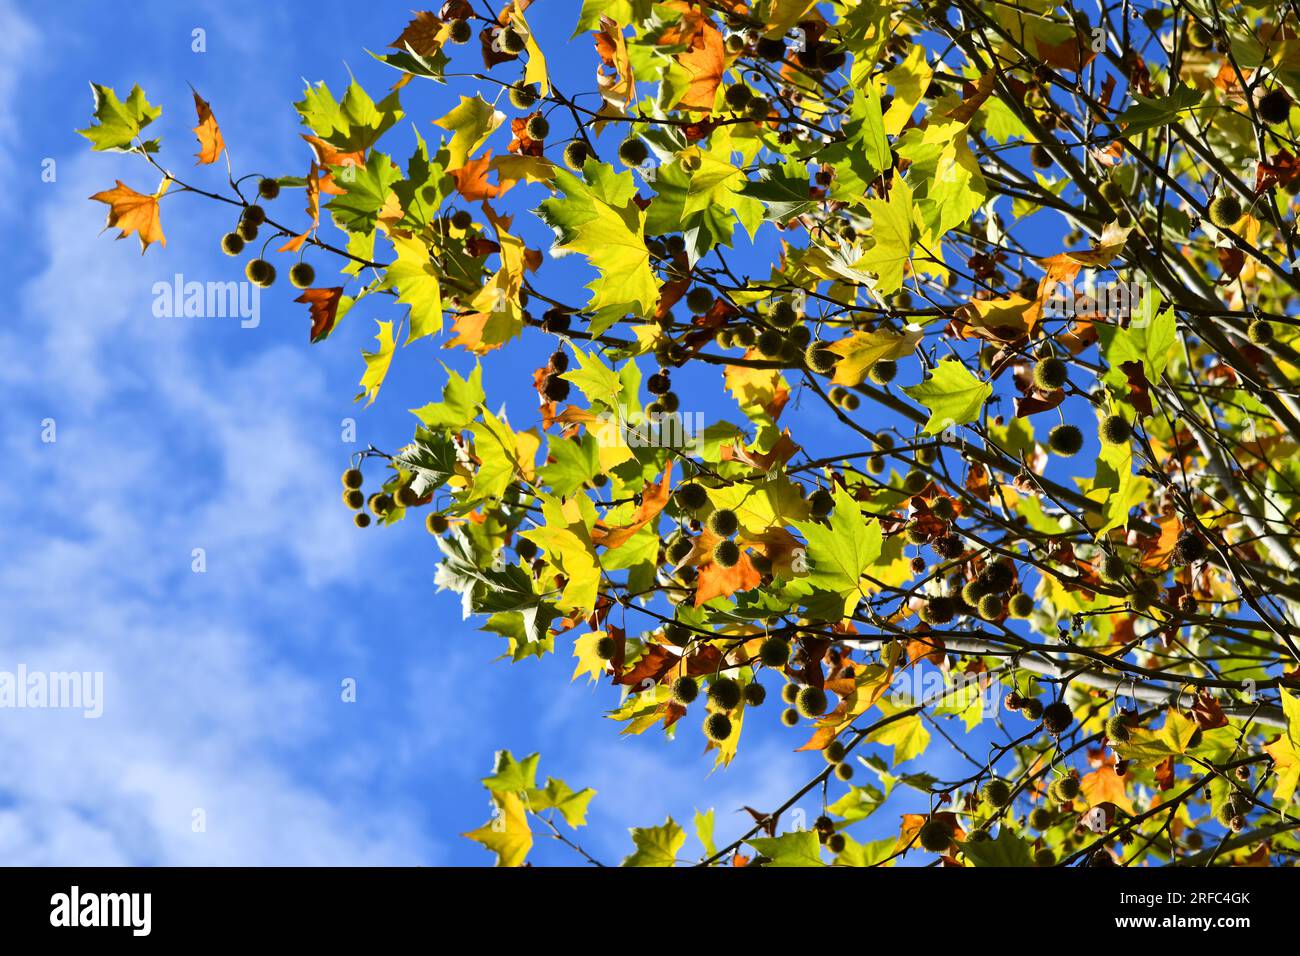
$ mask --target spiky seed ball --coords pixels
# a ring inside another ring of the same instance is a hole
[[[795,708],[792,707],[784,709],[781,716],[781,721],[784,726],[793,727],[799,723],[799,714]]]
[[[236,228],[236,233],[246,242],[251,242],[257,239],[259,229],[256,223],[241,221]]]
[[[846,747],[840,740],[833,740],[823,748],[823,757],[828,763],[835,764],[841,763],[845,759],[846,753]]]
[[[1122,415],[1110,415],[1103,420],[1100,432],[1103,441],[1108,444],[1115,445],[1123,445],[1129,442],[1133,433],[1132,426]]]
[[[804,354],[805,363],[813,371],[819,374],[830,374],[835,368],[841,356],[827,348],[823,342],[815,342],[807,347]]]
[[[1260,98],[1257,107],[1260,115],[1268,124],[1273,125],[1284,122],[1289,118],[1292,102],[1290,95],[1281,87],[1276,87]]]
[[[738,682],[732,678],[723,676],[717,678],[709,685],[708,696],[715,706],[723,710],[731,710],[738,706],[742,698],[742,688]]]
[[[466,210],[461,209],[454,212],[450,218],[451,225],[456,229],[463,231],[469,229],[473,222],[472,215]]]
[[[634,137],[623,141],[618,150],[618,156],[625,165],[631,167],[639,167],[646,161],[649,155],[648,146],[641,140]]]
[[[870,474],[877,475],[882,474],[885,469],[886,465],[884,458],[879,455],[872,455],[867,460],[867,469]],[[851,394],[849,397],[853,397]]]
[[[854,773],[854,769],[852,765],[846,762],[835,764],[834,774],[838,780],[846,782],[852,779]]]
[[[998,808],[1004,807],[1011,802],[1011,788],[1006,782],[1000,779],[992,779],[985,784],[981,790],[981,796],[984,801],[993,807]]]
[[[464,19],[455,19],[450,23],[448,36],[451,42],[457,44],[463,44],[469,41],[472,34],[472,28],[468,21]]]
[[[1021,709],[1023,716],[1032,722],[1036,722],[1040,720],[1044,713],[1044,707],[1040,700],[1032,699],[1025,702]]]
[[[690,483],[679,486],[674,493],[674,502],[683,510],[692,512],[700,509],[707,503],[708,499],[706,489],[698,483]]]
[[[1042,832],[1052,826],[1053,816],[1050,810],[1044,807],[1037,807],[1029,814],[1028,821],[1030,826],[1034,829]]]
[[[1022,592],[1018,592],[1012,595],[1008,602],[1008,612],[1011,617],[1021,619],[1026,618],[1032,613],[1034,606],[1033,598],[1028,593]]]
[[[784,667],[789,660],[790,644],[782,638],[773,636],[765,639],[759,647],[758,656],[763,665],[774,669]],[[792,703],[794,694],[798,692],[788,690],[796,685],[787,684],[782,696],[790,696],[786,703]]]
[[[715,712],[710,714],[705,720],[703,726],[706,737],[713,742],[720,743],[726,740],[731,736],[732,726],[730,719],[724,714]]]
[[[969,582],[963,586],[960,595],[963,602],[968,606],[972,608],[978,608],[980,600],[988,593],[981,581],[977,580]]]
[[[535,141],[539,141],[543,140],[548,136],[550,131],[549,123],[542,115],[535,115],[528,120],[525,126],[525,133],[528,138]]]
[[[1035,865],[1043,867],[1047,867],[1055,865],[1056,859],[1054,852],[1049,848],[1043,847],[1035,851],[1033,857]]]
[[[525,562],[530,562],[537,556],[539,549],[535,542],[525,538],[519,538],[515,545],[515,550],[520,559]]]
[[[897,374],[897,361],[883,359],[874,362],[868,371],[868,379],[875,384],[883,386],[892,382]]]
[[[991,593],[1005,593],[1011,586],[1014,581],[1014,566],[1006,557],[1000,557],[988,563],[980,574],[980,578],[985,588]]]
[[[942,557],[949,560],[957,558],[964,552],[965,548],[963,540],[959,535],[950,533],[941,536],[932,543],[933,550]]]
[[[365,498],[363,492],[358,489],[345,489],[343,493],[343,500],[346,506],[352,510],[359,510],[364,506]]]
[[[525,48],[525,40],[519,32],[507,26],[498,32],[498,46],[505,53],[515,55],[522,53]]]
[[[808,718],[814,718],[822,716],[826,712],[828,705],[828,700],[825,691],[820,688],[805,686],[799,690],[796,700],[796,708],[801,716]]]
[[[313,284],[315,277],[314,269],[308,262],[297,262],[291,269],[289,275],[291,284],[298,288],[308,288]]]
[[[733,111],[738,112],[744,110],[753,98],[753,94],[749,87],[741,83],[737,83],[728,87],[724,93],[724,99],[728,107]]]
[[[437,512],[432,512],[426,518],[426,528],[430,534],[437,535],[442,535],[449,529],[449,522],[445,515]]]
[[[848,392],[840,406],[846,411],[851,412],[857,410],[860,404],[859,396],[852,392]]]
[[[269,201],[277,198],[280,191],[280,186],[277,180],[270,178],[263,178],[259,181],[258,188],[258,193],[261,198]]]
[[[1128,596],[1128,600],[1133,607],[1138,610],[1144,610],[1150,607],[1160,596],[1160,584],[1152,578],[1138,578],[1134,583],[1134,587]]]
[[[597,641],[594,648],[597,657],[607,661],[612,659],[616,652],[616,646],[615,639],[611,636],[607,634],[601,636]]]
[[[811,515],[816,518],[823,518],[829,515],[834,507],[834,497],[829,489],[821,488],[809,496],[808,503]]]
[[[222,251],[227,255],[231,256],[235,256],[241,253],[245,246],[245,241],[238,233],[232,232],[226,234],[222,237],[221,244]]]
[[[403,485],[397,491],[394,496],[397,504],[404,508],[414,507],[421,498],[410,485]]]
[[[1121,715],[1115,715],[1107,720],[1105,731],[1107,737],[1113,741],[1121,743],[1127,742],[1131,737],[1131,730]]]
[[[509,94],[509,101],[516,109],[523,110],[529,109],[538,101],[538,94],[532,85],[520,83],[510,87]]]
[[[697,698],[699,690],[698,682],[693,678],[686,675],[675,679],[671,686],[671,695],[673,700],[681,705],[688,705]]]
[[[950,846],[954,835],[951,826],[941,820],[931,819],[921,826],[918,834],[919,842],[925,850],[936,853],[945,852]]]
[[[979,616],[986,620],[995,620],[1001,616],[1004,609],[1004,605],[1002,597],[996,594],[987,594],[979,599],[978,608]]]
[[[910,494],[916,495],[921,493],[929,483],[930,479],[923,472],[917,471],[911,471],[905,476],[903,488]]]
[[[682,537],[673,542],[668,548],[666,553],[669,563],[675,567],[681,564],[688,558],[693,549],[693,543],[691,538],[687,537]]]
[[[1032,148],[1030,156],[1031,162],[1035,167],[1042,169],[1049,168],[1052,164],[1051,152],[1042,144],[1037,144]]]
[[[793,705],[796,701],[798,696],[799,688],[798,684],[788,683],[782,687],[782,698],[783,702]]]
[[[579,140],[574,140],[565,145],[563,156],[563,162],[571,169],[577,171],[583,168],[589,156],[587,144]]]
[[[740,560],[741,553],[738,545],[729,538],[718,542],[712,552],[712,559],[713,563],[725,569],[734,567]]]
[[[1033,381],[1036,387],[1044,391],[1054,391],[1061,388],[1066,382],[1068,378],[1068,368],[1062,360],[1054,357],[1048,357],[1037,362],[1033,371]]]
[[[772,111],[771,104],[767,98],[759,96],[754,96],[747,105],[744,112],[747,117],[753,121],[758,122],[766,120]]]
[[[757,336],[756,346],[759,352],[767,358],[774,358],[780,355],[785,345],[785,341],[780,332],[773,329],[766,329]]]
[[[1125,577],[1127,569],[1124,561],[1114,554],[1104,554],[1097,567],[1099,577],[1104,581],[1112,583],[1119,582]]]
[[[1057,782],[1056,787],[1058,795],[1061,799],[1061,802],[1069,802],[1075,799],[1081,790],[1079,778],[1075,776],[1071,775],[1062,778]]]
[[[1069,457],[1075,455],[1083,448],[1083,434],[1079,428],[1070,424],[1062,424],[1053,427],[1049,433],[1048,447],[1055,453],[1064,457]]]
[[[967,843],[981,843],[986,842],[992,839],[989,833],[986,829],[980,829],[967,834]]]
[[[828,399],[834,404],[838,405],[842,404],[844,398],[848,393],[847,389],[842,386],[833,386],[828,392]]]
[[[934,625],[942,625],[950,622],[955,615],[954,603],[951,598],[941,595],[937,595],[930,598],[923,609],[921,616],[926,623]]]
[[[834,833],[826,840],[826,846],[832,853],[837,855],[842,853],[845,849],[848,841],[843,833]]]
[[[671,388],[670,378],[666,372],[661,371],[651,374],[647,380],[647,390],[652,394],[658,396],[666,394]]]
[[[912,522],[905,528],[904,533],[905,538],[911,545],[920,545],[924,543],[928,540],[928,535],[922,526],[915,522]]]
[[[270,286],[275,282],[276,270],[272,264],[261,258],[255,258],[246,264],[245,273],[248,280],[258,287],[265,288]]]
[[[363,474],[359,469],[353,468],[349,468],[342,473],[341,480],[346,489],[356,489],[361,487],[364,481]]]
[[[1190,531],[1183,531],[1176,540],[1174,548],[1174,556],[1180,563],[1191,564],[1204,559],[1208,553],[1208,549],[1204,539],[1194,532]]]
[[[363,512],[358,512],[353,517],[353,521],[356,527],[361,528],[367,528],[371,522],[370,515]]]
[[[765,576],[771,574],[773,567],[772,560],[765,555],[755,552],[751,552],[749,556],[750,563],[759,574]]]
[[[766,696],[766,691],[762,684],[755,682],[751,682],[745,685],[743,695],[746,705],[755,707],[760,706],[765,702]]]
[[[790,301],[783,299],[773,305],[768,317],[769,324],[778,329],[785,330],[792,329],[798,320],[798,312]]]
[[[257,204],[252,204],[245,207],[242,214],[242,221],[251,223],[255,225],[260,225],[266,220],[266,214],[264,208]]]
[[[1247,334],[1249,341],[1258,346],[1267,346],[1273,343],[1275,339],[1275,328],[1271,322],[1261,319],[1255,319],[1248,325]]]
[[[733,335],[737,347],[748,349],[754,345],[757,338],[757,334],[752,326],[745,325],[734,330]]]
[[[1122,202],[1123,196],[1123,188],[1113,180],[1109,180],[1102,184],[1099,191],[1103,199],[1113,207],[1118,205]]]
[[[1046,730],[1054,736],[1059,736],[1070,726],[1074,719],[1073,713],[1066,703],[1058,701],[1046,706],[1043,712],[1043,723]]]
[[[704,314],[713,306],[715,299],[713,292],[706,287],[696,286],[686,295],[686,304],[693,314]]]
[[[570,391],[570,383],[556,374],[552,373],[547,375],[543,381],[542,393],[548,400],[557,402],[567,399]]]
[[[734,511],[727,509],[717,509],[710,514],[707,520],[707,526],[710,532],[720,537],[728,537],[736,533],[738,529],[738,519]]]
[[[1209,206],[1209,218],[1216,227],[1223,229],[1230,228],[1240,220],[1244,211],[1240,200],[1233,194],[1224,193],[1215,198]]]
[[[388,513],[393,507],[393,500],[391,496],[385,493],[377,492],[370,496],[368,500],[368,506],[371,512],[377,516],[382,516]]]
[[[919,464],[928,466],[933,464],[938,459],[938,452],[936,447],[932,445],[928,445],[915,449],[914,453],[916,460]]]

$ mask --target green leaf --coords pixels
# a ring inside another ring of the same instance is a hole
[[[561,780],[548,777],[546,789],[533,789],[528,792],[528,804],[534,813],[549,809],[558,810],[569,826],[575,828],[585,825],[587,808],[596,791],[590,788],[575,792]]]
[[[819,202],[810,198],[811,184],[806,165],[794,159],[788,159],[781,166],[765,166],[760,169],[755,180],[748,181],[740,190],[741,194],[759,201],[766,207],[766,218],[773,221],[784,222],[817,206]]]
[[[1168,124],[1178,119],[1183,112],[1197,107],[1202,99],[1202,93],[1180,83],[1168,97],[1151,98],[1133,94],[1134,104],[1117,118],[1124,136],[1128,137],[1147,130]]]
[[[672,867],[675,863],[677,854],[685,842],[686,832],[668,816],[665,825],[652,828],[632,828],[631,834],[636,850],[622,861],[622,866],[631,867]]]
[[[418,495],[423,496],[440,487],[454,474],[456,462],[456,447],[446,434],[419,428],[413,442],[394,455],[394,463],[400,468],[413,472],[415,476],[411,484],[413,491]]]
[[[808,543],[808,574],[805,580],[814,588],[840,595],[844,616],[850,616],[859,600],[865,593],[860,580],[863,571],[872,566],[880,555],[883,538],[878,521],[868,523],[858,504],[842,486],[836,486],[834,495],[835,505],[829,527],[813,522],[793,522]]]
[[[815,831],[807,830],[790,832],[774,838],[753,838],[745,842],[770,861],[764,865],[771,867],[815,867],[824,865],[821,856],[821,846]]]
[[[577,386],[592,404],[599,403],[612,409],[617,407],[618,399],[622,392],[623,384],[618,374],[610,368],[594,352],[586,352],[575,347],[574,352],[580,367],[564,373],[561,377]]]
[[[443,390],[443,401],[430,403],[418,409],[411,410],[427,427],[434,429],[443,428],[458,432],[477,417],[479,406],[487,399],[482,386],[482,368],[477,362],[468,379],[463,378],[453,370],[444,365],[448,378]]]
[[[877,280],[875,291],[880,295],[890,295],[902,287],[905,266],[910,259],[912,247],[917,237],[916,211],[911,188],[902,180],[895,177],[887,200],[872,198],[866,200],[865,204],[872,218],[870,234],[876,242],[862,256],[856,265],[876,274]]]
[[[537,770],[541,755],[537,752],[527,756],[521,761],[516,761],[509,750],[497,751],[494,774],[482,780],[485,787],[494,792],[522,792],[535,787]]]
[[[975,842],[969,841],[959,844],[967,860],[975,867],[1029,867],[1034,865],[1029,845],[1021,838],[1013,834],[1007,826],[1003,825],[1000,829],[997,838]]]
[[[154,107],[147,102],[144,92],[138,85],[133,87],[125,103],[121,101],[111,87],[90,83],[94,99],[94,124],[77,132],[91,141],[93,151],[131,151],[138,148],[134,141],[141,131],[160,116],[163,107]],[[158,147],[158,140],[152,140],[145,144],[146,152],[155,152]]]
[[[392,235],[392,241],[398,258],[389,265],[382,287],[396,289],[398,301],[411,307],[407,343],[442,330],[443,321],[441,289],[437,271],[431,260],[429,248],[415,236]]]
[[[343,100],[340,104],[323,81],[305,90],[303,100],[295,104],[303,122],[321,139],[341,152],[367,150],[404,115],[399,103],[399,94],[394,90],[377,105],[354,78],[346,90]]]
[[[491,134],[505,120],[505,116],[477,94],[473,97],[461,96],[459,105],[442,117],[433,121],[435,125],[454,133],[448,146],[449,160],[445,169],[450,172],[461,168],[483,144]]]
[[[926,434],[938,434],[950,426],[968,423],[977,419],[984,404],[993,392],[991,384],[981,381],[955,359],[945,359],[939,362],[930,378],[918,385],[903,387],[903,391],[928,409],[931,413],[924,430]]]
[[[370,153],[364,166],[335,167],[335,183],[345,190],[344,194],[334,196],[327,206],[335,224],[341,229],[350,233],[371,233],[374,229],[377,218],[395,184],[402,180],[401,172],[387,155],[377,151]]]
[[[599,275],[588,287],[593,293],[586,307],[595,310],[608,308],[647,314],[653,313],[658,300],[659,283],[649,267],[649,253],[643,238],[645,214],[631,201],[637,189],[629,171],[616,175],[609,165],[589,162],[586,169],[594,184],[589,185],[566,171],[556,169],[555,184],[564,197],[545,200],[539,205],[538,214],[546,224],[556,231],[557,241],[551,252],[558,256],[574,252],[583,253]]]
[[[714,811],[711,807],[707,812],[696,811],[694,818],[696,834],[704,849],[706,857],[712,857],[717,853],[714,841],[714,830],[715,816]]]
[[[893,765],[896,766],[920,754],[926,749],[931,738],[918,713],[891,722],[873,732],[868,738],[871,742],[893,746]],[[894,704],[887,698],[882,698],[879,703],[880,709],[885,716],[891,716],[904,708]]]

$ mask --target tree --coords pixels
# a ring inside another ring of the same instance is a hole
[[[465,376],[449,370],[405,448],[357,454],[343,480],[358,526],[422,518],[443,553],[436,580],[506,643],[511,660],[572,652],[577,676],[611,685],[612,716],[633,732],[695,733],[723,766],[756,720],[804,728],[811,775],[731,846],[714,846],[711,815],[696,820],[706,863],[888,865],[906,854],[937,854],[962,865],[1216,864],[1294,860],[1297,842],[1300,435],[1295,194],[1300,187],[1292,98],[1300,94],[1294,7],[1285,5],[890,2],[584,0],[567,56],[591,56],[595,89],[560,91],[519,0],[487,19],[462,0],[416,15],[379,59],[400,75],[377,103],[354,78],[340,100],[322,83],[296,103],[313,156],[306,176],[236,176],[209,190],[171,173],[151,128],[161,113],[137,86],[125,100],[97,85],[92,148],[133,152],[162,179],[151,195],[122,184],[95,195],[120,233],[162,245],[161,200],[194,194],[238,210],[238,224],[221,242],[261,287],[288,273],[319,344],[353,311],[395,299],[403,319],[380,323],[357,397],[373,403],[393,362],[427,362],[423,338],[482,358]],[[499,814],[471,836],[509,865],[525,861],[537,823],[568,844],[592,797],[503,752],[487,785]],[[477,94],[446,100],[436,143],[419,135],[404,166],[391,159],[407,84],[473,77]],[[537,423],[521,430],[488,408],[485,377],[545,341],[549,358],[535,372]],[[897,838],[859,843],[853,831],[897,782],[929,794],[931,812],[904,816]],[[683,858],[686,831],[672,819],[634,832],[629,865],[669,865]],[[225,148],[212,108],[196,92],[200,165],[217,164]],[[901,765],[950,745],[970,771],[953,780]],[[781,832],[782,812],[811,792],[826,808],[812,830]],[[529,248],[515,219],[534,215],[556,235],[550,250]],[[304,190],[307,216],[281,211],[286,190]],[[575,293],[566,254],[584,264],[592,281]],[[680,381],[722,390],[682,398]]]

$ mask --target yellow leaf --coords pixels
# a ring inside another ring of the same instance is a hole
[[[494,800],[499,805],[498,813],[491,821],[479,828],[462,835],[483,845],[497,856],[496,867],[516,867],[522,865],[533,843],[525,806],[519,796],[512,792],[494,793]]]
[[[366,369],[360,382],[363,390],[356,399],[367,397],[367,405],[372,404],[388,372],[395,346],[391,321],[379,321],[378,325],[380,330],[376,337],[379,347],[375,353],[363,352]]]
[[[194,90],[193,95],[199,124],[193,130],[200,144],[200,151],[196,155],[199,164],[210,164],[216,162],[225,147],[224,139],[209,104]]]

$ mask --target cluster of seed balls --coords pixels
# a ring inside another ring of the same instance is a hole
[[[265,209],[259,204],[254,203],[244,206],[234,231],[225,234],[221,241],[222,252],[230,256],[236,256],[242,253],[247,243],[255,241],[260,228],[267,219]],[[246,262],[245,271],[247,279],[260,288],[270,287],[275,281],[277,274],[274,265],[259,256]],[[290,269],[290,281],[296,288],[307,288],[315,281],[314,268],[308,263],[300,261]],[[279,183],[275,179],[263,178],[258,183],[258,196],[265,201],[274,200],[280,193]]]
[[[714,546],[711,555],[712,562],[723,568],[733,568],[741,558],[740,546],[732,538],[739,530],[739,519],[732,509],[718,508],[710,512],[702,523],[697,517],[691,517],[690,526],[695,530],[705,528],[720,539]],[[708,505],[708,491],[700,482],[691,481],[681,485],[673,492],[673,502],[682,513],[693,516]],[[682,530],[671,535],[666,552],[667,561],[675,567],[687,560],[694,548],[694,539]],[[826,518],[833,510],[834,498],[828,489],[818,489],[808,497],[809,514],[816,519]],[[751,556],[751,562],[760,574],[769,574],[772,568],[770,560],[764,555],[756,553]],[[659,398],[660,405],[672,392],[664,392]]]

